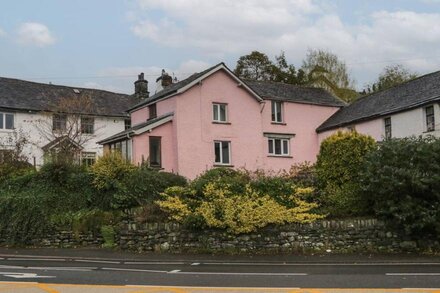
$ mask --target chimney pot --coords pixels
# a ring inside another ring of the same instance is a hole
[[[138,98],[142,99],[145,99],[149,97],[148,86],[148,81],[144,79],[144,74],[143,72],[138,75],[138,80],[134,82],[135,88],[135,94]]]

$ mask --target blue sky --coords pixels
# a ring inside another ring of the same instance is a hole
[[[299,67],[309,48],[323,48],[333,52],[346,62],[359,88],[374,80],[383,67],[390,64],[400,63],[421,74],[440,69],[440,0],[345,1],[281,0],[274,1],[244,0],[240,1],[228,0],[209,1],[195,0],[88,0],[67,1],[61,0],[42,0],[36,1],[2,0],[0,4],[0,76],[78,86],[94,87],[129,93],[133,90],[132,84],[138,73],[143,71],[151,82],[163,68],[181,78],[222,61],[234,69],[237,58],[254,50],[265,52],[271,57],[284,50],[289,61]]]

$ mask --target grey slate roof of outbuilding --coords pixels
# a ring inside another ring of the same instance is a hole
[[[134,133],[135,131],[155,123],[160,121],[166,118],[174,115],[174,112],[171,112],[164,114],[157,117],[153,119],[137,124],[130,128],[116,134],[97,142],[97,143],[101,144],[105,144],[109,142],[120,140]]]
[[[354,123],[388,115],[392,113],[404,111],[410,109],[436,101],[440,101],[440,70],[417,78],[412,80],[385,90],[365,96],[355,101],[351,104],[343,108],[338,111],[317,128],[317,132],[320,132],[348,125]]]
[[[254,90],[259,95],[264,99],[270,99],[290,102],[329,106],[341,107],[346,105],[345,102],[336,97],[335,97],[325,90],[321,88],[306,87],[276,82],[260,81],[246,81],[246,84]]]
[[[129,116],[125,111],[134,104],[139,101],[133,96],[101,90],[39,83],[9,78],[0,77],[0,108],[22,111],[50,111],[54,109],[62,99],[67,99],[77,97],[81,95],[89,96],[94,103],[91,113],[81,113],[100,116],[123,117]],[[79,90],[79,94],[75,93],[74,89]]]

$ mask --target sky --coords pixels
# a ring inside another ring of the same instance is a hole
[[[96,88],[131,94],[134,90],[133,83],[141,71],[149,81],[150,91],[154,92],[155,80],[163,69],[180,79],[223,61],[229,68],[234,69],[238,58],[255,50],[265,53],[271,58],[284,51],[288,61],[300,68],[308,49],[324,49],[332,52],[345,62],[359,89],[374,81],[385,66],[399,63],[420,74],[440,70],[440,0],[337,0],[331,1],[313,0],[91,0],[0,0],[0,76],[29,80],[37,82]]]

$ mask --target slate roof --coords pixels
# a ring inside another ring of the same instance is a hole
[[[74,97],[78,97],[78,95],[90,96],[95,106],[88,109],[90,113],[82,113],[100,116],[125,117],[129,115],[125,111],[134,104],[139,101],[133,96],[101,90],[39,83],[9,78],[0,77],[0,108],[15,110],[31,111],[50,111],[54,109],[62,99]],[[79,94],[75,93],[74,89],[79,90]]]
[[[130,111],[136,109],[144,105],[148,104],[164,97],[175,93],[180,89],[184,87],[205,74],[222,64],[224,65],[224,63],[220,63],[201,72],[197,73],[196,73],[185,79],[176,83],[174,83],[168,86],[162,90],[156,93],[150,97],[135,105],[128,110]]]
[[[385,90],[365,96],[355,101],[351,104],[341,109],[324,122],[316,131],[320,132],[348,125],[357,122],[369,120],[379,117],[388,115],[392,113],[403,111],[436,101],[440,101],[440,70],[417,78],[412,80]]]
[[[246,81],[246,84],[264,99],[278,100],[283,101],[319,105],[341,107],[346,105],[346,103],[338,98],[332,95],[324,89],[318,88],[306,87],[276,82],[260,81]]]
[[[135,131],[160,121],[166,118],[175,115],[173,114],[175,113],[171,112],[162,115],[150,120],[148,120],[139,124],[135,125],[132,127],[116,134],[106,138],[103,140],[96,142],[99,144],[103,144],[114,141],[121,140],[126,137],[132,135]]]

